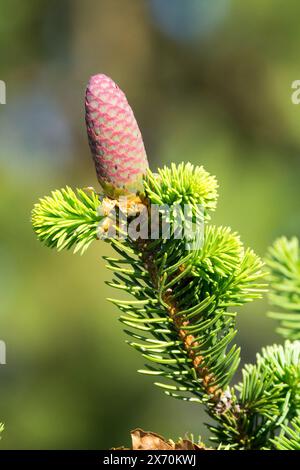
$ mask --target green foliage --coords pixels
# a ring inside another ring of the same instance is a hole
[[[263,348],[262,353],[257,355],[257,365],[245,365],[243,372],[243,381],[237,388],[240,392],[242,405],[248,409],[257,412],[270,418],[276,415],[282,417],[282,405],[284,402],[286,411],[290,415],[295,415],[300,405],[300,342],[292,342],[286,341],[284,345],[274,345]]]
[[[158,175],[149,171],[144,182],[144,186],[147,196],[152,204],[162,205],[166,204],[170,206],[177,204],[183,205],[190,204],[196,208],[197,205],[202,205],[207,216],[209,211],[214,211],[216,207],[218,195],[217,191],[218,185],[215,177],[211,175],[202,167],[197,166],[195,167],[189,163],[186,164],[182,163],[178,165],[172,164],[170,168],[166,167],[158,170]]]
[[[272,440],[274,445],[277,450],[300,450],[300,417],[298,416],[292,420],[290,426],[286,425],[282,425],[282,431],[279,436]]]
[[[261,354],[257,354],[257,361],[255,365],[249,364],[244,366],[242,371],[243,381],[236,386],[237,395],[232,389],[231,394],[231,405],[224,413],[217,417],[218,427],[211,426],[211,430],[216,436],[215,440],[236,449],[252,449],[271,448],[272,444],[271,440],[284,422],[295,417],[300,407],[300,342],[291,343],[287,340],[284,346],[273,345],[263,349]]]
[[[236,335],[235,308],[259,298],[265,290],[263,262],[252,250],[244,247],[238,235],[229,228],[209,225],[210,212],[216,209],[217,193],[217,181],[202,168],[182,164],[161,169],[156,176],[150,170],[145,178],[143,203],[149,210],[153,204],[160,205],[160,215],[174,227],[174,218],[163,206],[175,204],[185,215],[185,205],[189,203],[193,217],[200,215],[205,222],[203,235],[201,223],[194,237],[200,241],[192,251],[187,237],[178,241],[174,229],[169,239],[161,235],[158,239],[109,239],[118,256],[106,258],[107,265],[114,275],[109,285],[130,295],[128,300],[110,299],[121,311],[120,320],[128,337],[128,343],[146,359],[146,366],[139,372],[152,376],[156,383],[167,395],[188,401],[202,403],[215,424],[209,426],[219,449],[252,449],[279,448],[291,433],[297,431],[298,424],[295,420],[300,408],[300,343],[287,341],[282,347],[276,345],[264,348],[253,365],[249,364],[242,369],[242,381],[235,387],[229,386],[240,362],[240,350],[233,341]],[[60,249],[74,247],[83,250],[97,237],[97,228],[106,220],[117,201],[107,200],[100,213],[98,195],[80,190],[76,193],[68,189],[53,192],[51,197],[42,199],[33,209],[33,224],[38,237],[49,246]],[[294,340],[299,326],[290,312],[299,311],[299,253],[297,240],[280,239],[270,250],[267,263],[271,271],[272,292],[270,296],[272,303],[284,309],[281,328],[286,336]],[[295,424],[292,432],[286,427],[290,421]]]
[[[275,307],[276,311],[269,312],[269,316],[280,321],[280,327],[276,330],[284,337],[293,340],[300,339],[300,256],[298,239],[295,237],[289,240],[285,236],[275,241],[274,245],[270,248],[266,260],[266,262],[270,270],[270,274],[269,278],[271,286],[269,297],[271,305]]]
[[[205,231],[203,245],[195,254],[192,261],[193,267],[193,274],[209,284],[211,291],[218,296],[219,304],[225,307],[235,307],[261,297],[261,294],[266,286],[259,281],[266,275],[263,271],[263,263],[259,257],[250,249],[245,249],[239,237],[236,233],[232,233],[230,228],[210,226],[206,226]]]
[[[65,248],[68,249],[74,247],[74,252],[84,252],[93,240],[97,239],[97,227],[102,217],[99,215],[98,210],[100,204],[98,196],[92,191],[88,193],[81,189],[74,191],[69,187],[53,191],[51,195],[41,199],[34,207],[32,214],[32,225],[40,241],[44,243],[47,247],[55,248],[59,251]]]
[[[121,256],[120,260],[108,259],[109,267],[115,274],[115,279],[110,285],[134,295],[135,300],[129,301],[112,300],[123,313],[120,318],[131,338],[129,344],[142,353],[143,357],[149,362],[141,372],[166,380],[156,382],[168,395],[185,400],[204,402],[214,401],[221,392],[222,388],[227,386],[239,364],[239,347],[230,344],[236,335],[235,320],[236,313],[227,311],[230,307],[249,301],[261,295],[262,287],[257,281],[262,277],[262,262],[250,251],[245,251],[239,237],[227,228],[206,226],[203,247],[195,251],[185,251],[182,244],[172,238],[168,240],[159,240],[136,243],[129,240],[122,244],[112,240],[112,244]],[[159,179],[149,171],[145,188],[145,196],[160,205],[174,202],[182,207],[188,202],[195,207],[200,200],[208,212],[212,199],[216,200],[216,180],[201,168],[186,167],[172,165],[171,169],[165,168],[159,172]],[[208,182],[209,191],[205,191],[204,180]],[[197,186],[198,175],[201,180]],[[180,198],[180,191],[185,196]],[[187,190],[182,189],[186,183]]]
[[[222,277],[227,278],[238,269],[242,258],[243,246],[238,235],[236,233],[232,233],[230,228],[225,227],[206,226],[205,229],[203,244],[199,250],[197,251],[193,260],[193,272],[200,278],[210,281],[215,280],[215,284],[217,287],[219,281]]]
[[[272,388],[281,387],[283,392],[283,397],[288,397],[288,401],[285,400],[285,405],[288,418],[297,414],[297,411],[300,407],[300,341],[291,342],[287,340],[284,345],[276,345],[263,348],[262,355],[258,355],[257,361],[260,368],[267,371],[269,375],[273,380]],[[281,409],[281,417],[283,417]]]
[[[134,294],[136,301],[113,301],[124,313],[119,319],[130,329],[125,331],[136,341],[128,341],[130,345],[141,352],[144,358],[152,363],[142,372],[175,381],[176,385],[158,382],[156,384],[164,389],[168,395],[187,400],[199,401],[208,399],[208,384],[202,384],[207,375],[205,368],[209,366],[214,375],[209,382],[210,387],[221,387],[228,382],[239,364],[239,351],[234,345],[227,354],[227,347],[235,335],[234,320],[235,314],[227,314],[225,310],[217,307],[217,298],[202,290],[198,278],[190,274],[189,261],[190,255],[173,262],[163,245],[159,250],[162,256],[157,256],[149,274],[144,262],[139,262],[139,249],[131,245],[131,257],[127,249],[126,253],[119,248],[122,258],[118,261],[110,261],[111,268],[118,273],[113,285]],[[193,342],[187,350],[184,343],[187,335],[193,335]],[[149,257],[155,247],[151,242],[147,248],[146,259],[149,264]],[[192,359],[205,357],[197,369]],[[178,272],[179,263],[186,263],[187,267]],[[153,297],[153,283],[157,294]],[[178,333],[182,330],[182,340]],[[170,305],[174,305],[174,313]],[[123,265],[125,257],[127,264]],[[172,302],[168,299],[172,295]]]

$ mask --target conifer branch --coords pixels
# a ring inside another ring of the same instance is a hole
[[[58,250],[74,248],[74,252],[79,252],[83,253],[93,241],[97,239],[97,226],[103,217],[99,213],[99,209],[100,203],[98,195],[92,191],[87,192],[81,189],[74,191],[69,187],[58,190],[52,191],[51,196],[47,196],[35,204],[32,213],[32,224],[38,239],[47,246]]]
[[[205,403],[210,416],[214,418],[218,425],[210,427],[219,445],[234,449],[261,448],[266,447],[281,424],[294,419],[300,406],[299,389],[300,377],[299,342],[266,348],[258,356],[256,365],[246,365],[243,370],[243,381],[235,388],[229,388],[230,381],[239,363],[239,350],[235,345],[228,347],[236,335],[235,314],[228,309],[256,299],[263,292],[265,285],[261,283],[263,262],[250,250],[245,250],[237,234],[232,233],[230,229],[206,225],[203,245],[194,251],[187,252],[184,247],[185,240],[164,239],[152,240],[110,239],[111,244],[122,259],[108,258],[107,263],[114,273],[114,281],[108,284],[115,288],[124,290],[135,297],[135,301],[112,300],[121,310],[120,320],[125,326],[126,332],[130,337],[129,344],[141,353],[148,363],[142,372],[161,379],[155,383],[168,395],[185,400]],[[59,249],[74,247],[86,248],[97,236],[97,226],[107,215],[103,209],[99,210],[99,199],[97,195],[79,190],[75,193],[69,187],[64,190],[56,191],[36,205],[33,211],[33,225],[40,239],[49,246]],[[164,203],[166,192],[159,193],[155,176],[149,172],[145,192],[144,201],[149,209],[153,201]],[[173,166],[173,173],[168,171],[169,185],[176,189],[178,174]],[[210,217],[206,205],[204,218]],[[281,265],[276,265],[278,272],[282,272]],[[111,201],[107,206],[114,206]]]
[[[155,377],[156,383],[169,396],[203,404],[215,424],[209,426],[219,449],[240,449],[299,448],[300,372],[300,327],[300,271],[298,240],[279,239],[269,251],[267,259],[272,287],[270,301],[279,311],[269,314],[280,321],[279,332],[288,339],[283,346],[274,345],[263,349],[255,364],[247,364],[242,371],[242,382],[233,388],[231,381],[240,361],[240,350],[234,342],[236,331],[236,308],[261,297],[265,290],[263,262],[251,249],[245,248],[238,235],[227,227],[218,227],[209,224],[211,214],[216,208],[218,196],[216,178],[201,167],[183,163],[162,168],[155,174],[148,170],[148,162],[141,134],[125,95],[109,77],[99,74],[90,78],[85,99],[87,132],[99,182],[104,193],[102,199],[95,193],[67,188],[51,192],[51,196],[41,199],[32,211],[32,223],[38,238],[48,246],[59,250],[72,248],[76,251],[85,251],[92,242],[100,238],[110,242],[118,256],[104,258],[114,276],[109,285],[131,295],[129,300],[110,299],[121,311],[120,319],[129,338],[128,343],[146,359],[146,367],[139,372]],[[152,237],[148,224],[153,223],[154,215],[152,209],[158,205],[159,214],[157,226],[160,235]],[[179,237],[178,216],[190,229],[196,226],[197,231]],[[141,232],[135,235],[126,229],[133,221]],[[146,438],[157,440],[158,435],[146,432]],[[170,442],[159,438],[160,445],[172,447]],[[144,440],[144,433],[137,429],[140,442]],[[195,443],[186,441],[183,446],[193,447]],[[170,230],[167,236],[161,228],[167,226]],[[119,196],[130,198],[125,203]]]
[[[274,445],[277,450],[288,450],[286,451],[295,450],[300,450],[300,416],[298,416],[291,421],[290,426],[286,425],[282,425],[282,431],[279,436],[272,440]]]
[[[272,448],[272,444],[276,431],[280,430],[283,423],[293,420],[299,411],[300,405],[300,342],[286,342],[284,346],[273,345],[263,349],[262,353],[257,355],[257,361],[255,365],[246,365],[243,369],[243,381],[236,386],[236,392],[231,390],[232,405],[226,413],[214,417],[219,423],[217,427],[211,426],[211,430],[215,435],[215,440],[223,445],[228,445],[233,449],[257,449]]]
[[[287,339],[294,340],[300,339],[300,255],[298,239],[295,237],[289,240],[285,237],[277,239],[269,250],[266,259],[267,266],[270,270],[269,280],[271,287],[269,298],[271,304],[276,310],[269,312],[268,316],[279,321],[280,326],[277,328],[277,332]]]

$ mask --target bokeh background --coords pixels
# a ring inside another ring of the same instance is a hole
[[[101,257],[110,251],[104,243],[95,243],[84,256],[53,252],[37,243],[30,224],[30,210],[39,197],[67,184],[80,187],[97,184],[85,133],[83,101],[85,86],[90,75],[101,72],[111,76],[126,92],[141,127],[152,169],[171,162],[190,161],[217,175],[220,185],[220,199],[214,223],[230,225],[240,232],[244,241],[262,255],[277,235],[299,235],[300,107],[291,104],[291,82],[299,78],[300,4],[295,0],[213,0],[0,0],[0,79],[7,83],[7,105],[0,105],[0,337],[7,345],[7,365],[0,366],[0,416],[6,427],[0,447],[4,449],[70,448],[97,449],[130,444],[129,431],[138,426],[175,439],[189,432],[206,437],[202,407],[170,399],[152,385],[151,379],[137,374],[135,370],[143,365],[142,358],[125,344],[117,310],[104,299],[113,293],[103,282],[111,277]],[[238,341],[242,346],[242,362],[254,360],[256,351],[263,345],[280,339],[274,332],[274,321],[265,318],[267,301],[258,301],[240,311]]]

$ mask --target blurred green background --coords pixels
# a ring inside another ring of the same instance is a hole
[[[0,366],[0,416],[6,427],[0,448],[85,448],[105,448],[130,443],[129,431],[137,426],[174,438],[189,432],[206,437],[202,407],[170,399],[152,385],[151,379],[137,374],[135,370],[143,365],[142,358],[125,344],[117,309],[104,300],[113,293],[103,282],[111,277],[101,257],[110,250],[105,243],[95,243],[84,256],[52,252],[39,244],[30,227],[30,210],[39,197],[67,184],[80,187],[97,184],[85,132],[83,98],[89,75],[101,72],[109,75],[125,90],[141,128],[152,169],[171,162],[190,161],[217,175],[220,185],[220,199],[214,223],[230,225],[240,232],[244,241],[262,255],[274,238],[282,234],[299,234],[300,107],[291,104],[291,82],[299,78],[300,5],[298,1],[262,0],[51,0],[0,0],[0,78],[7,84],[7,105],[0,105],[0,200],[1,220],[0,243],[0,337],[7,345],[7,365]],[[256,351],[265,344],[280,340],[274,332],[274,322],[265,318],[266,301],[258,301],[240,311],[238,341],[242,346],[242,362],[254,360]]]

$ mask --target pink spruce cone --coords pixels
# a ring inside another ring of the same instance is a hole
[[[95,164],[98,179],[106,195],[115,198],[121,194],[136,193],[142,189],[142,178],[148,167],[148,162],[141,134],[132,110],[128,103],[125,95],[115,83],[109,77],[99,74],[91,77],[87,87],[85,100],[87,132],[90,146]]]

